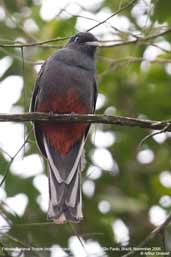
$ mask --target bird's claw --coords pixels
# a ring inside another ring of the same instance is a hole
[[[49,118],[53,118],[54,116],[54,115],[53,111],[50,111],[49,114]]]

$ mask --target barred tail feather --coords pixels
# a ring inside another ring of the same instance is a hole
[[[83,218],[82,209],[81,187],[80,186],[80,172],[78,169],[74,176],[70,184],[65,184],[64,182],[60,183],[58,181],[56,178],[52,169],[49,164],[49,201],[48,218],[54,220],[54,222],[59,224],[68,221],[74,222],[78,222]]]
[[[83,152],[84,142],[85,142],[84,138],[80,139],[72,148],[69,153],[64,156],[62,156],[56,151],[45,136],[44,139],[44,144],[46,152],[49,165],[49,201],[48,218],[53,220],[57,223],[63,223],[68,221],[75,222],[79,222],[83,218],[82,211],[82,204],[81,191],[80,178],[83,160]]]

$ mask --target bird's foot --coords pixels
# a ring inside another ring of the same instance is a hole
[[[55,112],[51,111],[49,113],[49,117],[51,120],[54,116],[54,113]]]

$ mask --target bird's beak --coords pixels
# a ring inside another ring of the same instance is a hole
[[[89,41],[91,42],[86,42],[86,45],[98,47],[102,46],[100,45],[102,44],[98,41]]]

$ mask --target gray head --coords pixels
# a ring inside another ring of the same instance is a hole
[[[98,45],[98,41],[96,37],[92,34],[88,32],[81,32],[77,34],[70,39],[66,46],[70,48],[76,49],[84,53],[93,58],[95,54],[96,48]]]

